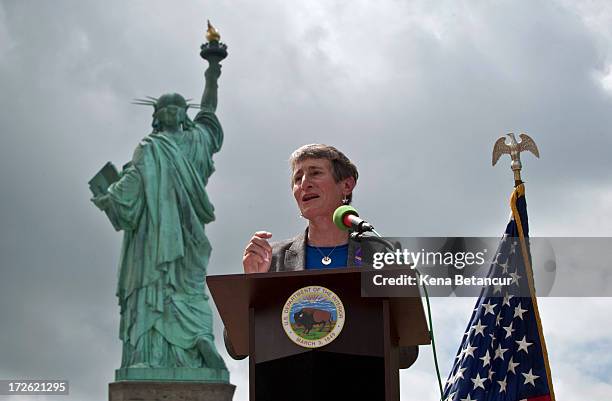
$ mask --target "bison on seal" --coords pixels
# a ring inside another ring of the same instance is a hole
[[[302,325],[305,329],[304,334],[308,334],[311,330],[315,324],[322,324],[321,331],[325,328],[326,323],[329,323],[331,330],[332,324],[332,314],[328,311],[323,310],[314,308],[304,308],[300,310],[295,312],[293,317],[296,323]]]

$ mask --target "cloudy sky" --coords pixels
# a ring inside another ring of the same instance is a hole
[[[292,236],[305,226],[289,193],[287,159],[292,150],[306,143],[321,142],[339,146],[357,165],[361,172],[354,203],[384,234],[399,236],[498,236],[507,222],[512,177],[507,157],[495,169],[489,165],[494,141],[506,132],[528,132],[540,147],[541,159],[523,156],[532,236],[612,236],[612,156],[612,5],[605,1],[279,1],[16,1],[0,1],[0,120],[3,126],[0,153],[0,313],[0,378],[68,378],[73,401],[106,400],[107,386],[120,362],[119,317],[114,293],[121,236],[89,201],[88,179],[109,159],[119,166],[128,161],[138,141],[150,132],[151,109],[129,104],[132,98],[175,91],[196,99],[201,95],[205,63],[198,55],[207,17],[217,25],[230,51],[221,76],[218,114],[227,135],[207,191],[216,207],[217,220],[207,228],[214,248],[209,270],[211,274],[240,273],[242,248],[254,230],[269,229],[277,240]],[[603,298],[541,299],[540,305],[558,400],[607,399],[611,392],[612,300]],[[447,375],[475,300],[434,299],[432,303],[443,377]],[[437,392],[430,347],[424,347],[415,366],[401,373],[402,400],[435,400]],[[233,384],[238,385],[235,400],[247,400],[248,363],[228,360]]]

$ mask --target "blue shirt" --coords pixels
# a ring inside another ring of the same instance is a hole
[[[348,258],[348,244],[335,247],[316,247],[309,245],[306,246],[306,254],[305,269],[309,270],[312,269],[324,269],[346,267]],[[325,265],[321,262],[324,256],[328,256],[332,259],[330,265]]]

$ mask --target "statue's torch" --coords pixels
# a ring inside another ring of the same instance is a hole
[[[209,64],[218,64],[222,60],[226,58],[228,54],[227,49],[227,45],[221,42],[220,41],[220,34],[218,30],[207,20],[207,26],[206,37],[207,43],[202,44],[200,53],[201,57],[209,62]]]

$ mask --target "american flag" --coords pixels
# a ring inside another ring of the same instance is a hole
[[[528,224],[523,184],[519,184],[511,197],[512,215],[499,246],[491,270],[508,277],[512,277],[512,285],[526,286],[532,297],[512,296],[509,291],[494,287],[484,289],[476,304],[445,386],[443,397],[443,401],[555,401],[545,344],[533,289],[531,275],[531,264],[528,246]]]

